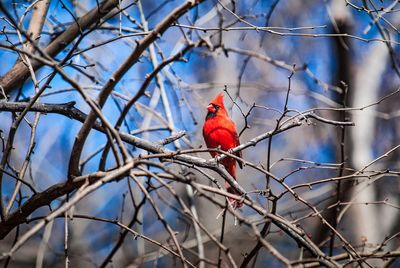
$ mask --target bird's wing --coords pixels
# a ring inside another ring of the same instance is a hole
[[[232,133],[234,140],[235,143],[233,147],[236,147],[240,145],[241,144],[239,138],[239,137],[237,133],[235,123],[230,119],[229,118],[227,125],[229,129],[230,132]],[[239,152],[235,153],[235,155],[241,158],[242,157],[242,153],[240,150]],[[237,161],[240,168],[243,168],[243,165],[241,161]]]

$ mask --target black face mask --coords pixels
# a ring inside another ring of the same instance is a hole
[[[212,118],[214,118],[215,117],[217,113],[219,108],[221,108],[217,105],[213,104],[211,104],[215,109],[215,111],[211,112],[213,111],[208,111],[207,115],[206,116],[206,120]]]

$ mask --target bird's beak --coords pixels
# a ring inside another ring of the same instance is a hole
[[[207,110],[212,113],[215,113],[216,109],[215,108],[212,104],[210,104],[207,106]]]

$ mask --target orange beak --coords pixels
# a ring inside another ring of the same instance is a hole
[[[215,113],[216,109],[215,108],[212,104],[210,104],[207,106],[207,110],[212,113]]]

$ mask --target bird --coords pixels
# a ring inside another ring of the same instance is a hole
[[[207,113],[203,127],[203,136],[208,149],[219,148],[224,151],[228,151],[233,148],[237,147],[240,143],[235,124],[230,118],[224,105],[224,93],[222,92],[211,101],[207,107]],[[236,173],[236,162],[238,162],[240,168],[242,168],[242,163],[231,157],[226,157],[220,162],[234,179],[237,180]],[[228,198],[231,204],[234,209],[242,207],[244,205],[239,201],[234,199]],[[228,193],[239,194],[228,182],[225,182],[225,187]],[[215,157],[221,154],[215,151],[210,151],[211,156]],[[241,151],[234,154],[239,157],[242,157]]]

